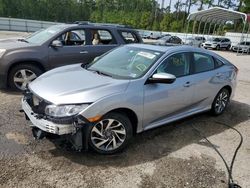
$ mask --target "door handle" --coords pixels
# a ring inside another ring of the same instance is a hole
[[[80,54],[87,54],[89,52],[87,51],[80,51]]]
[[[190,87],[191,86],[190,82],[187,82],[182,86],[186,87]]]

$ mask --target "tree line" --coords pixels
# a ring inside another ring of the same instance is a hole
[[[226,8],[230,8],[239,11],[250,13],[250,0],[179,0],[175,1],[174,8],[171,9],[173,2],[172,0],[166,1],[167,5],[162,8],[156,0],[0,0],[0,17],[8,17],[30,19],[51,21],[64,22],[72,22],[77,20],[81,20],[104,23],[104,22],[126,24],[138,29],[143,29],[163,31],[173,31],[180,32],[185,31],[186,18],[194,5],[197,10],[201,10],[215,6]]]

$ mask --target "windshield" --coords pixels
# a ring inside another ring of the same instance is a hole
[[[66,27],[63,25],[55,25],[53,26],[52,26],[46,29],[43,29],[32,34],[25,39],[28,43],[38,44],[42,44],[44,42],[48,40],[55,35],[64,29]]]
[[[92,71],[96,71],[96,72],[101,74],[110,76],[114,78],[121,79],[133,79],[138,78],[144,75],[163,53],[161,52],[135,47],[128,46],[124,46],[116,49],[110,52],[98,59],[93,61],[88,67],[87,70]]]

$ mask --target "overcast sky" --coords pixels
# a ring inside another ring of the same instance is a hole
[[[173,11],[174,10],[174,6],[178,0],[172,0],[171,5],[171,11]],[[198,6],[192,6],[191,8],[191,12],[193,12],[197,11]],[[170,0],[165,0],[164,7],[167,7],[169,4]],[[161,8],[162,0],[157,0],[160,5]],[[187,0],[182,0],[182,2],[186,1]],[[215,1],[215,3],[219,1],[215,0],[214,3]],[[207,8],[205,5],[204,8]]]

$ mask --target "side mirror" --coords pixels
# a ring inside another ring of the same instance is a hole
[[[169,84],[173,83],[176,79],[176,77],[174,75],[166,73],[157,73],[153,75],[151,76],[153,77],[148,78],[147,82],[145,83],[160,83]]]
[[[52,40],[51,46],[55,48],[62,47],[63,46],[62,42],[58,40],[54,40],[53,42]]]

